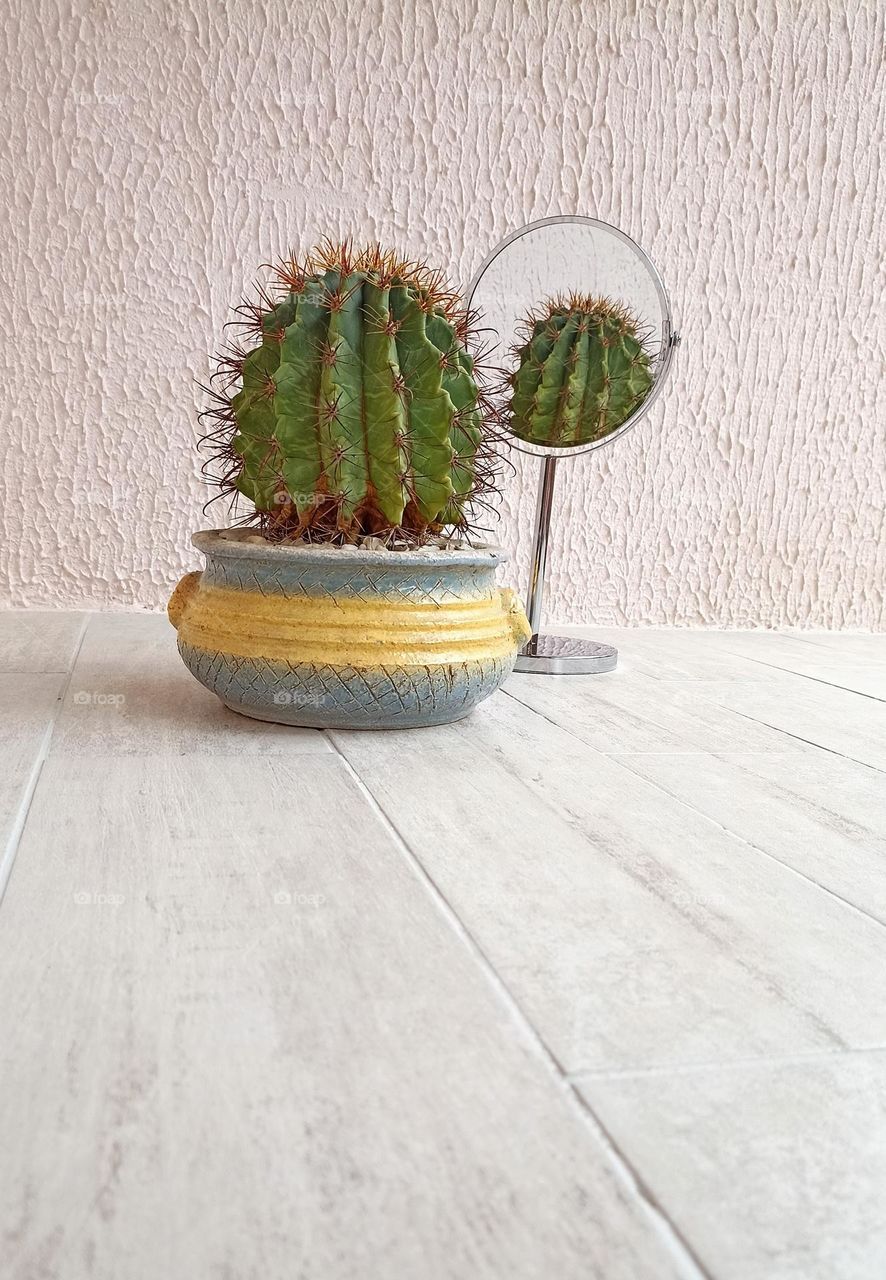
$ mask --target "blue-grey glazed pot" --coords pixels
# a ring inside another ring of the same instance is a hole
[[[500,549],[428,550],[397,552],[274,544],[209,530],[194,536],[193,543],[205,555],[206,569],[183,577],[169,603],[169,617],[178,630],[178,650],[191,673],[233,710],[261,720],[321,728],[402,728],[440,724],[461,718],[495,690],[512,670],[518,648],[530,635],[527,621],[513,592],[495,586],[495,568],[507,558]]]

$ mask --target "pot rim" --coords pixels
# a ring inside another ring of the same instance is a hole
[[[397,551],[385,551],[349,546],[337,547],[326,544],[299,546],[282,543],[252,543],[220,536],[228,529],[208,529],[195,532],[191,538],[192,545],[202,552],[222,558],[260,560],[277,559],[322,564],[350,563],[371,565],[393,569],[398,567],[417,568],[444,565],[493,567],[506,562],[510,556],[505,549],[496,545],[445,549],[430,546],[420,549]]]

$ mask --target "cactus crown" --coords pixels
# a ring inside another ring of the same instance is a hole
[[[370,535],[415,546],[446,529],[469,531],[471,507],[484,491],[495,487],[495,465],[485,400],[478,383],[471,318],[439,274],[374,246],[356,253],[349,244],[326,242],[301,261],[291,256],[272,267],[273,284],[237,308],[235,322],[248,340],[220,352],[210,386],[212,428],[202,440],[212,454],[204,470],[225,494],[251,500],[262,532],[275,541],[296,538],[345,543]]]
[[[625,306],[606,298],[573,294],[552,299],[522,322],[520,339],[510,352],[518,361],[516,370],[507,376],[508,401],[505,413],[508,429],[520,439],[540,445],[566,447],[586,444],[610,434],[626,421],[644,400],[653,383],[650,357],[637,320]]]

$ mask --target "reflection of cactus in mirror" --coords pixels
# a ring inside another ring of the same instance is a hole
[[[573,295],[552,300],[524,322],[525,341],[512,348],[519,365],[509,379],[508,427],[515,436],[528,442],[555,447],[585,445],[609,435],[625,422],[644,401],[653,383],[650,354],[644,343],[638,320],[624,307],[607,299]]]
[[[373,247],[355,254],[349,246],[326,244],[302,261],[289,258],[274,268],[273,292],[240,307],[241,326],[256,346],[231,348],[218,359],[221,388],[214,391],[216,429],[206,436],[222,492],[243,495],[255,506],[261,531],[275,541],[306,537],[312,541],[353,542],[371,535],[415,545],[446,529],[468,532],[470,504],[495,485],[493,453],[473,356],[470,317],[439,274]]]

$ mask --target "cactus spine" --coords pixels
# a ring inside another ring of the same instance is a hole
[[[607,299],[574,295],[552,300],[523,323],[526,341],[512,349],[519,365],[509,379],[511,390],[508,416],[511,432],[524,441],[564,448],[593,442],[613,432],[639,407],[653,385],[650,358],[638,333],[638,321],[623,307]]]
[[[439,276],[373,247],[355,255],[348,246],[326,244],[301,263],[291,258],[276,266],[273,290],[239,309],[240,323],[259,344],[252,349],[233,348],[222,354],[216,374],[224,382],[209,413],[219,421],[207,438],[225,469],[217,479],[224,491],[235,491],[253,502],[266,537],[353,542],[366,535],[392,536],[415,544],[447,527],[466,528],[470,503],[492,481],[480,393],[468,343],[469,319]]]

